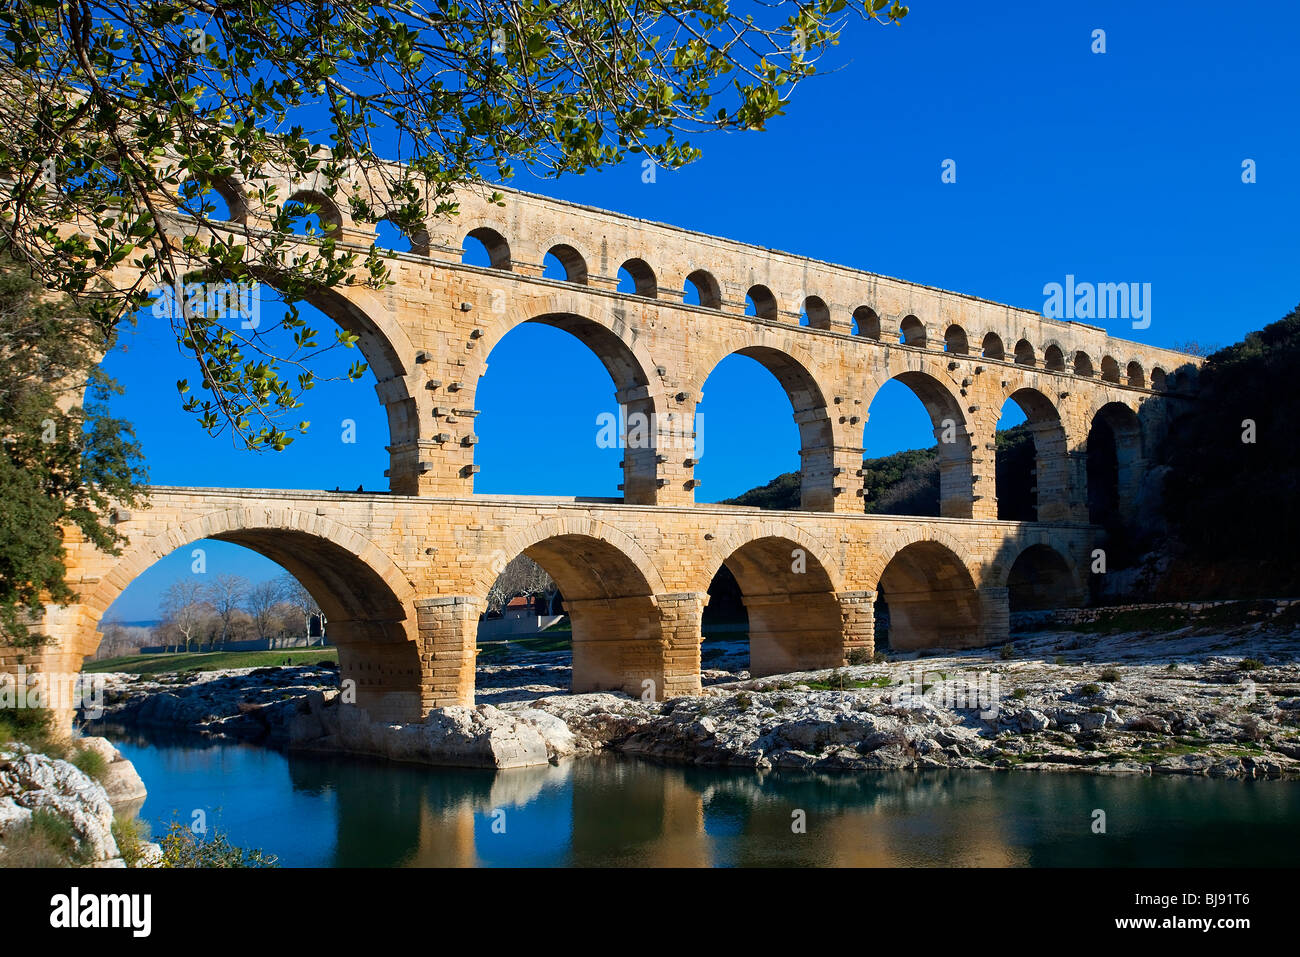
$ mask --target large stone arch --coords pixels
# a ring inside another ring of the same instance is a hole
[[[614,385],[614,400],[608,411],[616,415],[622,409],[624,501],[635,504],[656,504],[659,497],[657,454],[662,446],[692,448],[688,438],[693,432],[693,417],[681,411],[667,409],[660,376],[655,375],[656,364],[621,308],[592,314],[590,297],[567,291],[512,307],[485,327],[480,346],[466,360],[464,384],[474,398],[489,367],[491,353],[510,332],[524,323],[543,324],[570,334],[590,350],[604,366]]]
[[[757,676],[840,666],[846,661],[844,619],[839,602],[836,563],[801,530],[785,523],[765,523],[760,527],[734,534],[710,552],[710,580],[724,564],[738,583],[749,621],[750,673]]]
[[[631,537],[608,525],[581,516],[544,522],[509,535],[495,561],[477,573],[481,596],[485,596],[498,570],[519,553],[528,556],[549,574],[560,590],[572,627],[573,664],[571,689],[575,692],[619,690],[640,696],[649,680],[659,689],[665,687],[665,642],[656,596],[665,593],[662,579],[652,560]]]
[[[888,381],[896,381],[907,387],[922,404],[930,418],[939,458],[940,480],[939,515],[946,518],[969,518],[973,515],[974,492],[974,449],[968,418],[958,396],[958,387],[943,370],[942,359],[894,349],[886,366],[868,385],[870,392],[862,397],[865,409],[859,445],[865,445],[865,430],[870,420],[871,408],[880,390]],[[864,488],[864,495],[870,496],[872,490]]]
[[[721,362],[733,355],[740,355],[755,360],[775,377],[790,402],[793,418],[799,430],[801,465],[801,509],[808,511],[833,511],[835,507],[835,490],[834,486],[836,433],[816,364],[807,346],[797,341],[797,335],[777,327],[756,325],[740,333],[733,333],[714,342],[713,347],[703,354],[695,367],[691,381],[692,393],[698,400],[709,377]]]
[[[1035,474],[1031,480],[1033,509],[1032,515],[1024,517],[1034,521],[1070,521],[1072,514],[1072,487],[1070,471],[1068,437],[1058,404],[1050,395],[1035,384],[1025,382],[1026,377],[1009,380],[1004,402],[1014,402],[1024,414],[1034,445]],[[1000,513],[999,518],[1015,518]]]
[[[1113,524],[1115,520],[1129,521],[1133,518],[1146,467],[1145,438],[1136,400],[1126,396],[1110,395],[1107,401],[1097,401],[1088,418],[1090,429],[1083,450],[1086,456],[1087,500],[1090,521],[1100,524]]]
[[[94,632],[104,612],[136,577],[166,555],[202,539],[214,539],[248,547],[286,568],[310,591],[329,619],[331,640],[339,647],[341,678],[356,681],[357,702],[374,720],[418,721],[431,705],[422,689],[419,635],[415,609],[416,589],[384,551],[356,531],[320,515],[280,506],[233,508],[198,516],[139,540],[84,594],[82,624],[73,644],[81,654],[92,653],[99,640]]]
[[[995,583],[1008,589],[1008,607],[1011,612],[1077,607],[1083,604],[1086,596],[1086,587],[1080,578],[1078,566],[1071,556],[1046,539],[1024,541],[1014,554],[1002,559],[990,576]]]
[[[969,647],[981,644],[985,641],[985,613],[977,576],[972,573],[960,550],[940,541],[933,535],[919,535],[912,541],[892,549],[881,567],[877,591],[877,629],[887,607],[888,642],[893,648],[904,651],[936,647]]]

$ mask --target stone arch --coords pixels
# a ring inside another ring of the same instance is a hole
[[[480,594],[484,595],[496,579],[498,572],[492,570],[492,562],[499,559],[502,565],[518,554],[528,554],[537,545],[550,539],[580,538],[599,542],[613,551],[605,553],[613,560],[613,553],[617,552],[636,572],[644,586],[640,594],[661,594],[668,591],[660,572],[654,561],[633,538],[615,526],[597,520],[576,511],[572,517],[549,519],[540,523],[515,530],[505,538],[500,552],[488,556],[475,570],[474,579]],[[585,588],[583,594],[589,597],[603,591],[608,596],[617,592],[608,584],[594,583],[589,595]]]
[[[1102,357],[1101,370],[1101,377],[1103,381],[1114,383],[1120,383],[1120,370],[1119,365],[1113,356],[1106,355]]]
[[[1064,351],[1058,344],[1050,343],[1044,351],[1044,366],[1048,371],[1057,372],[1066,372],[1066,367]]]
[[[808,320],[808,328],[827,330],[831,329],[831,320],[829,307],[823,299],[815,295],[811,295],[805,298],[803,305],[803,310]]]
[[[930,364],[919,357],[913,357],[889,378],[906,386],[921,402],[930,418],[939,456],[940,482],[939,506],[941,517],[968,518],[973,515],[973,448],[965,414],[953,388],[930,369]],[[864,397],[869,423],[871,408],[882,382],[869,397]],[[872,490],[864,488],[864,495],[870,496]]]
[[[554,256],[559,262],[565,274],[564,281],[579,285],[587,285],[589,278],[587,259],[579,250],[569,243],[558,243],[551,246],[544,255],[543,260],[547,256]]]
[[[970,647],[982,643],[984,616],[976,580],[956,549],[928,534],[895,549],[884,562],[877,580],[877,643],[885,637],[892,648],[903,651],[939,647]]]
[[[1094,374],[1094,367],[1091,359],[1086,352],[1080,350],[1075,352],[1073,363],[1073,370],[1075,375],[1083,377],[1092,377]]]
[[[1021,339],[1016,342],[1014,353],[1014,363],[1031,367],[1036,365],[1036,353],[1031,343],[1025,339]]]
[[[986,334],[982,341],[981,346],[982,356],[987,359],[1000,360],[1005,360],[1005,351],[1002,339],[995,333],[991,332]]]
[[[249,201],[241,181],[232,176],[212,176],[206,185],[225,202],[229,216],[226,222],[242,225],[247,223],[249,212]],[[203,186],[192,176],[182,184],[182,190],[190,183],[194,183],[197,190]]]
[[[1008,588],[1008,604],[1011,612],[1077,607],[1083,604],[1085,593],[1075,563],[1052,545],[1045,542],[1033,542],[1024,546],[1012,561],[1004,563],[1004,570],[998,575],[998,583]]]
[[[1154,391],[1161,392],[1167,391],[1167,379],[1166,372],[1160,367],[1157,366],[1152,368],[1151,377],[1151,387]]]
[[[634,288],[633,295],[649,298],[657,298],[658,292],[658,283],[654,271],[644,259],[635,257],[624,262],[621,266],[619,271],[626,271],[633,280]]]
[[[770,320],[779,320],[779,306],[774,294],[767,285],[757,284],[748,289],[747,298],[753,303],[755,317]]]
[[[350,528],[321,515],[271,504],[232,508],[200,515],[137,542],[84,597],[87,626],[93,629],[114,599],[141,573],[168,554],[202,539],[215,539],[248,547],[281,565],[309,590],[329,619],[331,640],[339,647],[341,675],[357,682],[357,703],[376,721],[419,721],[434,703],[422,687],[419,635],[415,609],[416,589],[381,548]],[[77,642],[89,652],[98,641],[85,634]]]
[[[597,318],[587,318],[588,303],[578,294],[564,292],[527,308],[514,306],[485,329],[480,348],[466,362],[464,386],[476,394],[482,377],[488,369],[490,354],[507,334],[526,321],[550,326],[576,337],[602,362],[616,389],[610,413],[625,409],[624,426],[624,501],[637,504],[654,504],[658,493],[656,456],[662,430],[682,427],[658,415],[666,408],[658,376],[650,377],[656,367],[643,342],[620,317],[602,311]]]
[[[426,257],[430,254],[431,242],[430,232],[425,224],[417,223],[412,226],[404,226],[397,223],[389,216],[383,216],[378,222],[388,222],[404,236],[410,245],[408,253],[417,256]],[[393,250],[397,252],[403,252],[400,250]]]
[[[751,675],[760,676],[840,666],[846,662],[844,622],[831,571],[833,564],[826,562],[818,549],[807,546],[804,534],[792,528],[766,522],[763,529],[731,537],[726,544],[713,550],[710,566],[715,572],[724,565],[738,583],[749,621]]]
[[[697,293],[701,307],[712,309],[722,309],[722,299],[721,288],[716,278],[708,271],[702,268],[692,271],[684,281],[694,287]]]
[[[1139,388],[1146,388],[1146,380],[1143,368],[1140,362],[1133,360],[1128,363],[1126,369],[1126,380],[1128,385]]]
[[[952,324],[945,330],[944,343],[944,348],[946,352],[954,354],[969,354],[969,342],[965,331],[960,325]]]
[[[927,344],[927,332],[923,323],[914,315],[909,314],[900,321],[899,329],[901,343],[910,346],[925,348]]]
[[[1053,401],[1043,392],[1033,387],[1021,387],[1012,392],[1006,400],[1014,401],[1026,417],[1026,424],[1032,436],[1035,453],[1035,474],[1030,484],[1037,490],[1031,498],[1033,505],[1032,521],[1068,521],[1071,517],[1071,501],[1067,435],[1058,409]],[[999,512],[999,518],[1012,518]]]
[[[655,596],[666,592],[656,565],[631,538],[614,528],[583,516],[553,520],[508,535],[498,567],[520,553],[539,564],[557,584],[572,626],[573,662],[571,690],[575,693],[616,689],[640,696],[648,679],[662,689],[665,675],[663,630]],[[495,575],[491,566],[479,570],[480,595],[485,597]]]
[[[503,234],[493,225],[477,225],[466,233],[465,239],[472,239],[482,243],[488,255],[490,268],[511,272],[513,265],[512,255],[509,243]],[[462,250],[462,260],[464,255],[464,250]]]
[[[421,425],[411,379],[411,371],[416,352],[401,324],[395,321],[376,291],[360,286],[343,286],[309,291],[302,298],[343,330],[358,336],[356,345],[376,379],[375,389],[380,402],[384,405],[389,427],[390,490],[396,494],[416,494],[418,486],[417,463]],[[253,277],[275,289],[276,275],[254,269]]]
[[[1092,523],[1113,526],[1117,521],[1129,521],[1136,505],[1145,466],[1144,442],[1140,419],[1136,411],[1124,402],[1110,401],[1098,408],[1092,416],[1086,447],[1087,499],[1089,519]]]
[[[792,414],[800,434],[801,476],[801,509],[809,511],[831,511],[834,507],[833,472],[834,437],[833,428],[824,393],[807,360],[795,357],[795,350],[785,351],[791,343],[787,337],[769,334],[775,331],[757,326],[760,331],[755,337],[732,336],[699,367],[705,374],[694,383],[695,395],[702,393],[706,379],[723,360],[734,354],[754,359],[776,378],[791,404]]]
[[[323,233],[337,235],[342,229],[345,219],[340,205],[320,190],[305,187],[294,190],[285,201],[284,206],[292,204],[302,205],[313,204],[318,207],[318,215]]]
[[[853,314],[854,334],[878,341],[881,337],[881,321],[876,311],[870,307],[864,305],[858,307]]]

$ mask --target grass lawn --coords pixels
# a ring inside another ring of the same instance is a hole
[[[163,673],[288,665],[308,665],[323,661],[338,662],[338,651],[335,646],[258,651],[156,654],[129,656],[87,662],[82,669],[85,673],[119,672],[147,675]]]

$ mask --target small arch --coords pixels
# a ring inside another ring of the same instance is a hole
[[[685,303],[712,309],[720,309],[722,304],[721,289],[716,279],[707,270],[697,269],[688,275],[683,285],[684,299]]]
[[[412,227],[403,227],[386,217],[376,223],[376,247],[394,252],[407,252],[414,255],[428,256],[430,247],[430,236],[423,223]]]
[[[746,315],[750,315],[767,320],[777,320],[779,316],[779,310],[777,301],[774,295],[767,286],[759,284],[749,288],[746,299]]]
[[[1086,353],[1080,350],[1075,353],[1073,366],[1075,375],[1083,377],[1092,377],[1095,371],[1092,361]]]
[[[658,288],[657,281],[654,271],[643,259],[633,258],[623,263],[619,270],[619,292],[650,298],[657,298]]]
[[[1021,339],[1015,344],[1014,359],[1014,363],[1033,367],[1036,363],[1036,355],[1033,346],[1025,339]]]
[[[509,244],[502,234],[489,227],[484,226],[470,230],[463,244],[462,262],[471,265],[484,265],[488,268],[510,271],[512,267],[512,259]],[[480,251],[483,255],[480,261],[471,261],[481,258],[477,255]]]
[[[878,341],[881,336],[881,322],[877,313],[871,307],[863,305],[857,308],[853,314],[853,323],[852,330],[853,334]]]
[[[1161,392],[1167,391],[1167,377],[1165,371],[1159,367],[1153,367],[1151,375],[1151,386],[1154,391]]]
[[[1131,386],[1141,388],[1146,388],[1146,378],[1142,367],[1140,363],[1136,361],[1131,361],[1126,368],[1127,383]]]
[[[1064,354],[1062,350],[1059,346],[1052,344],[1047,347],[1044,353],[1044,365],[1047,370],[1057,372],[1062,372],[1066,371]]]
[[[811,328],[825,330],[829,330],[831,326],[830,313],[828,306],[820,297],[813,295],[805,299],[803,305],[803,315],[806,319],[806,325]]]
[[[997,334],[990,332],[984,338],[981,345],[983,357],[988,359],[999,360],[1005,359],[1005,351],[1003,343],[1001,339]]]
[[[927,343],[926,329],[923,323],[914,315],[906,315],[900,323],[900,343],[915,347],[924,348]]]
[[[548,251],[544,259],[557,262],[563,281],[585,286],[588,282],[588,269],[584,257],[573,247],[566,244],[557,244]]]
[[[1104,382],[1120,383],[1120,368],[1117,362],[1112,356],[1107,355],[1103,357],[1101,367],[1101,377]]]
[[[314,218],[319,222],[321,232],[327,236],[337,233],[342,227],[343,219],[340,209],[334,201],[319,191],[311,190],[298,190],[289,196],[283,207],[291,222],[295,220],[307,220],[309,231],[311,227],[310,220]]]
[[[1046,544],[1034,544],[1023,550],[1008,571],[1007,582],[1009,610],[1015,612],[1077,607],[1083,603],[1083,591],[1069,562],[1060,552]]]
[[[969,354],[969,342],[965,331],[961,326],[953,324],[945,331],[944,344],[945,352],[956,354]]]
[[[210,207],[204,214],[207,220],[214,223],[223,222],[242,224],[246,222],[248,205],[242,187],[225,177],[215,177],[205,184],[194,178],[188,179],[182,183],[178,194],[183,212],[190,210],[198,211],[202,207]]]

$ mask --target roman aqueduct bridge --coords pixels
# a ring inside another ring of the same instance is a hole
[[[877,594],[887,594],[893,648],[976,646],[1007,641],[1009,609],[1077,605],[1085,599],[1092,552],[1104,534],[1089,514],[1089,434],[1101,422],[1113,439],[1112,495],[1120,515],[1133,516],[1149,452],[1196,381],[1194,358],[1111,337],[1100,328],[600,210],[507,190],[501,206],[466,188],[458,215],[432,220],[388,259],[394,282],[381,290],[343,286],[312,302],[359,338],[390,427],[387,494],[154,487],[150,507],[113,514],[129,543],[120,556],[104,555],[68,532],[69,569],[80,603],[48,610],[43,627],[55,642],[36,654],[0,649],[0,666],[73,673],[97,645],[99,620],[118,594],[155,560],[203,538],[244,544],[283,565],[309,588],[328,616],[345,677],[357,681],[358,700],[376,719],[417,720],[431,708],[473,702],[476,626],[492,581],[521,552],[540,563],[561,588],[574,630],[573,690],[616,689],[666,698],[700,689],[701,618],[713,577],[725,564],[745,595],[755,675],[838,665],[872,644]],[[626,422],[649,425],[627,439],[620,499],[568,499],[474,494],[476,392],[494,345],[525,321],[570,332],[594,352],[607,370]],[[710,371],[733,353],[752,357],[773,373],[788,396],[801,441],[801,509],[781,512],[696,503],[694,413]],[[931,416],[940,458],[941,516],[925,518],[864,514],[863,429],[872,398],[891,379],[911,388]],[[1036,445],[1035,521],[998,521],[994,446],[997,421],[1008,399],[1022,407]],[[309,184],[285,184],[281,196],[319,204],[321,223],[344,245],[369,250],[377,231]],[[256,231],[264,215],[233,182],[223,190],[233,228]],[[484,244],[492,266],[465,265],[464,250],[473,240]],[[564,265],[563,281],[542,276],[548,253]]]

